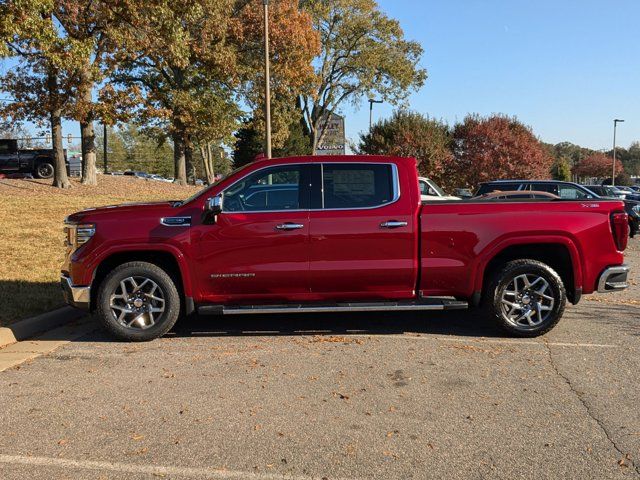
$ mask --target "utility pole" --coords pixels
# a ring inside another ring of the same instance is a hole
[[[266,133],[266,154],[267,158],[271,158],[271,123],[270,100],[270,69],[269,46],[269,23],[268,10],[269,0],[263,0],[264,10],[264,41],[265,63],[265,111]]]
[[[376,103],[380,104],[384,102],[381,100],[371,99],[371,97],[368,101],[370,105],[370,109],[369,128],[369,133],[371,133],[372,127],[372,116],[373,104]]]
[[[614,119],[614,125],[613,146],[613,157],[612,174],[612,178],[611,185],[615,187],[615,177],[616,157],[616,135],[617,123],[620,123],[625,121],[621,119]]]
[[[108,140],[107,139],[107,127],[106,123],[103,123],[103,152],[104,174],[108,174],[108,161],[107,144]]]

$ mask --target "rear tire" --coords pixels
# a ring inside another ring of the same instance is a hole
[[[180,314],[180,297],[174,281],[163,269],[154,264],[146,262],[128,262],[117,267],[107,275],[98,288],[97,301],[97,315],[100,322],[105,329],[121,341],[148,341],[162,336],[172,328]]]
[[[483,306],[488,316],[503,330],[514,336],[527,337],[535,337],[548,332],[558,323],[562,316],[566,305],[566,291],[560,276],[549,266],[539,261],[528,259],[509,261],[491,277],[484,292]]]

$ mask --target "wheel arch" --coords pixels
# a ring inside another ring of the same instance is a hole
[[[155,265],[165,270],[174,281],[181,297],[184,301],[182,303],[185,313],[190,315],[194,310],[194,306],[191,294],[191,285],[189,279],[188,272],[181,257],[176,255],[172,252],[164,250],[127,250],[113,252],[104,257],[97,266],[94,271],[90,292],[90,303],[92,311],[95,308],[99,286],[109,273],[118,266],[128,262],[136,261],[147,262]]]
[[[564,237],[560,237],[555,239],[547,238],[534,241],[524,241],[501,246],[495,249],[486,259],[478,270],[476,283],[474,303],[479,303],[483,289],[487,285],[492,274],[509,261],[519,259],[527,259],[536,260],[546,264],[557,272],[561,278],[567,292],[567,299],[574,304],[580,300],[582,289],[582,270],[579,262],[580,257],[574,243]]]

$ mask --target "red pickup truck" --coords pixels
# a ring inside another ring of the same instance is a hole
[[[622,201],[594,200],[446,201],[421,203],[415,159],[378,156],[318,156],[261,160],[247,165],[185,201],[125,205],[91,209],[70,215],[66,220],[67,248],[61,282],[67,302],[94,312],[107,329],[121,339],[136,341],[153,339],[166,333],[181,315],[310,312],[441,310],[480,307],[503,328],[517,336],[537,336],[550,330],[562,316],[566,302],[577,303],[582,294],[626,289],[628,269],[622,262],[628,236],[628,222]]]

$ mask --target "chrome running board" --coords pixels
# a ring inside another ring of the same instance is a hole
[[[280,305],[256,305],[234,306],[212,305],[200,305],[197,310],[200,315],[229,315],[252,314],[278,314],[301,313],[346,312],[391,311],[435,311],[467,309],[469,304],[465,301],[461,301],[443,298],[425,298],[420,300],[401,302],[357,302],[330,304],[302,304]]]

